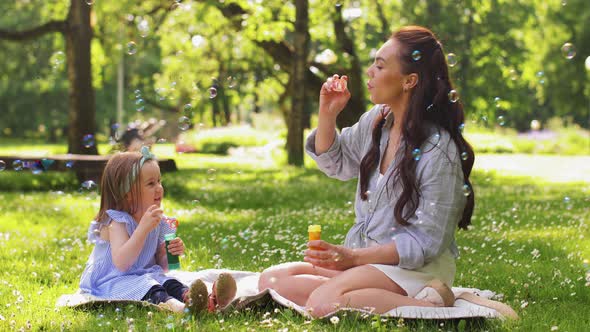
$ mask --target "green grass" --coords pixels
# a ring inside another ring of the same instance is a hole
[[[196,320],[189,317],[160,312],[149,313],[149,309],[139,306],[109,306],[87,311],[55,308],[55,301],[62,294],[74,292],[92,246],[85,241],[87,226],[97,211],[99,202],[96,193],[80,192],[74,175],[69,173],[50,173],[38,175],[8,171],[0,172],[0,276],[0,331],[30,327],[35,330],[126,330],[130,324],[137,330],[193,330],[198,331],[287,329],[291,331],[415,330],[434,331],[460,330],[549,331],[556,325],[559,331],[585,331],[590,324],[587,308],[590,301],[590,270],[582,261],[590,259],[590,182],[549,182],[538,178],[514,177],[504,171],[476,170],[473,176],[477,203],[472,230],[458,232],[457,240],[462,254],[458,262],[455,285],[492,290],[503,295],[502,300],[517,310],[522,320],[503,323],[497,320],[476,320],[447,322],[384,320],[350,314],[340,314],[340,321],[336,326],[325,320],[308,321],[293,311],[271,305],[223,315],[219,314],[206,315]],[[174,156],[181,171],[162,175],[166,191],[164,210],[180,220],[179,232],[188,250],[181,262],[185,270],[219,268],[258,271],[279,262],[300,260],[307,239],[306,228],[309,223],[323,224],[323,238],[339,244],[354,220],[350,202],[354,200],[355,183],[329,179],[313,167],[297,169],[255,159],[197,155]],[[172,145],[155,146],[160,156],[171,157]]]
[[[262,131],[249,126],[229,126],[203,130],[199,129],[185,132],[179,137],[179,141],[183,141],[184,143],[193,147],[200,153],[219,154],[223,155],[227,154],[230,148],[243,147],[250,147],[263,146],[274,140],[279,139],[278,135],[268,131]]]
[[[551,130],[551,133],[543,139],[541,134],[537,133],[537,137],[533,135],[518,135],[515,130],[508,128],[500,128],[490,129],[479,127],[467,127],[465,135],[467,140],[471,143],[474,148],[476,153],[511,153],[534,154],[584,155],[590,154],[590,131],[577,127],[566,127],[560,126]]]

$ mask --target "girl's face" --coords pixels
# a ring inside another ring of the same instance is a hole
[[[146,161],[142,167],[139,179],[140,183],[141,197],[139,209],[142,215],[152,204],[161,207],[164,191],[161,181],[161,177],[159,165],[153,161]]]
[[[369,78],[367,85],[369,92],[371,101],[375,104],[393,104],[400,98],[403,93],[403,87],[405,75],[402,74],[400,64],[397,56],[398,42],[393,39],[390,39],[377,51],[374,62],[367,70],[367,74]]]

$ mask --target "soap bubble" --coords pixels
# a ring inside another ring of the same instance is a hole
[[[235,87],[236,83],[236,79],[234,77],[230,76],[228,76],[227,79],[227,85],[229,89],[230,87],[230,89]]]
[[[206,43],[206,39],[202,36],[200,35],[196,35],[191,38],[191,42],[194,47],[199,48],[205,44]]]
[[[458,128],[459,132],[462,133],[464,132],[465,124],[463,123],[461,123]]]
[[[495,106],[496,108],[500,108],[501,104],[501,98],[499,97],[495,97],[494,100]]]
[[[585,66],[586,70],[590,71],[590,56],[588,56],[585,61]]]
[[[83,146],[86,148],[90,148],[94,146],[95,144],[94,136],[91,134],[86,134],[88,135],[84,135],[82,139]]]
[[[315,56],[314,61],[325,65],[330,65],[336,63],[338,59],[336,54],[330,49],[326,49]]]
[[[411,55],[413,60],[416,61],[420,60],[421,58],[421,52],[418,50],[414,50]]]
[[[540,129],[541,125],[540,121],[535,119],[533,120],[532,120],[530,124],[531,130],[533,130],[535,131]]]
[[[191,120],[187,117],[185,116],[181,116],[178,120],[178,126],[180,130],[185,131],[189,129],[191,124]]]
[[[82,182],[80,190],[83,191],[88,191],[88,192],[96,190],[98,186],[97,185],[94,181],[90,180],[89,180]]]
[[[464,184],[462,189],[463,193],[464,196],[468,196],[471,195],[471,188],[468,184]]]
[[[514,69],[510,69],[509,74],[510,79],[513,81],[514,81],[518,79],[518,74],[516,70]]]
[[[85,0],[86,4],[89,5],[93,5],[94,4],[94,0]]]
[[[0,160],[0,171],[4,171],[6,168],[6,163],[4,161]]]
[[[468,159],[468,153],[465,151],[461,153],[461,159],[464,161]]]
[[[207,176],[209,181],[213,181],[217,178],[215,176],[216,174],[216,170],[212,168],[209,168],[207,172]]]
[[[217,89],[214,87],[210,87],[209,90],[209,98],[212,99],[216,97],[217,95]]]
[[[126,49],[127,54],[132,55],[136,54],[137,50],[137,46],[135,42],[131,41],[127,43],[127,51]]]
[[[506,121],[505,117],[501,115],[497,117],[497,121],[498,125],[503,126],[505,125]]]
[[[447,56],[447,62],[450,67],[454,67],[457,63],[458,62],[457,57],[454,53],[448,53]]]
[[[569,196],[565,196],[563,200],[564,203],[567,210],[571,210],[573,206],[572,201],[571,203],[571,198]]]
[[[41,174],[44,170],[42,164],[39,162],[34,162],[30,167],[32,174],[36,175]]]
[[[187,117],[192,118],[193,114],[193,108],[192,104],[188,103],[189,104],[184,105],[183,110],[184,115]]]
[[[544,84],[545,82],[544,76],[544,72],[543,71],[539,71],[536,73],[536,77],[540,80],[538,81],[540,84]]]
[[[450,102],[455,103],[459,100],[459,95],[455,89],[449,91],[448,96]]]
[[[51,63],[54,69],[57,69],[63,65],[65,61],[66,57],[63,51],[58,51],[54,53],[53,53],[50,59],[50,63]]]
[[[574,45],[568,42],[568,43],[563,44],[563,45],[561,48],[562,55],[567,59],[570,60],[575,57],[576,53],[576,49]]]
[[[137,112],[141,112],[145,110],[145,106],[144,103],[145,103],[143,99],[140,98],[135,101],[136,109]]]
[[[412,151],[412,155],[414,159],[414,160],[419,161],[421,158],[422,153],[420,149],[418,148],[417,148]]]
[[[71,168],[74,166],[75,162],[73,161],[67,161],[65,164],[66,168],[72,169]]]
[[[144,38],[149,34],[150,30],[149,22],[145,19],[141,19],[137,25],[137,27],[140,33],[140,36]]]
[[[23,162],[20,160],[14,160],[12,164],[12,168],[16,171],[21,171],[23,168]]]

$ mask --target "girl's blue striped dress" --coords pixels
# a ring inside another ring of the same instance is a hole
[[[88,240],[96,244],[87,262],[81,277],[80,286],[81,291],[102,298],[108,299],[141,300],[152,286],[163,283],[167,280],[172,278],[165,276],[164,271],[160,266],[156,264],[155,256],[157,248],[164,240],[164,235],[168,233],[175,233],[163,219],[157,227],[149,233],[136,262],[125,272],[119,271],[113,263],[110,243],[100,238],[100,229],[107,226],[112,222],[124,223],[130,237],[138,226],[132,216],[126,212],[114,210],[108,210],[107,215],[111,218],[103,222],[92,221],[88,231]]]

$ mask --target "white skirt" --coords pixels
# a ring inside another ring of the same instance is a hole
[[[433,261],[418,269],[412,270],[401,268],[395,265],[375,264],[370,264],[382,272],[393,281],[406,291],[407,295],[413,298],[424,288],[427,283],[433,279],[437,279],[444,283],[450,288],[452,287],[456,270],[455,258],[449,249],[444,252],[444,253]]]

